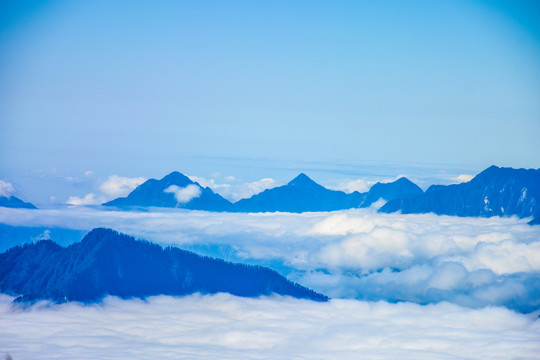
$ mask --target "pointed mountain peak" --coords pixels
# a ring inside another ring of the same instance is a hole
[[[494,165],[491,165],[491,166],[487,168],[477,175],[477,176],[482,175],[488,175],[499,172],[501,170],[505,168],[500,168]]]
[[[320,186],[305,174],[304,173],[300,173],[299,175],[292,180],[286,185],[291,186],[303,187],[316,185]]]
[[[160,180],[160,182],[163,182],[169,184],[181,186],[185,186],[189,184],[193,184],[193,181],[192,181],[186,176],[177,171],[173,171]]]
[[[411,182],[408,178],[404,177],[401,177],[394,182],[396,183],[411,183]]]

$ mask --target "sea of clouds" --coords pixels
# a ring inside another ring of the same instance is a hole
[[[7,297],[2,298],[2,315],[0,351],[5,348],[15,358],[31,358],[43,350],[46,358],[68,358],[88,350],[88,358],[252,358],[359,358],[472,358],[534,358],[540,351],[540,227],[526,225],[528,219],[506,218],[464,218],[427,214],[419,215],[379,214],[373,209],[295,214],[283,213],[248,214],[156,209],[146,212],[128,212],[86,207],[60,207],[36,210],[0,208],[0,232],[8,228],[12,237],[17,237],[17,229],[35,229],[38,233],[29,237],[29,231],[21,231],[16,243],[24,243],[50,236],[54,241],[59,229],[73,229],[72,237],[61,241],[63,245],[80,240],[82,232],[98,227],[107,227],[166,246],[175,246],[223,259],[272,267],[290,279],[334,298],[328,303],[315,303],[279,297],[244,299],[223,295],[180,298],[158,297],[147,301],[108,299],[103,305],[87,306],[73,304],[36,306],[30,309],[12,308]]]
[[[540,321],[533,317],[515,313],[504,308],[470,309],[447,303],[423,306],[410,303],[390,304],[386,302],[369,302],[353,300],[333,300],[327,303],[321,303],[275,296],[254,299],[240,298],[225,294],[205,296],[196,295],[180,298],[162,296],[141,300],[123,300],[108,297],[102,304],[87,306],[75,303],[56,305],[43,302],[28,308],[12,305],[10,297],[0,295],[0,349],[15,359],[284,359],[479,359],[536,359],[540,351]]]
[[[408,301],[424,304],[444,301],[475,308],[492,305],[503,306],[525,313],[540,309],[540,227],[526,225],[527,219],[507,218],[465,218],[427,214],[419,215],[379,214],[371,209],[296,214],[282,213],[246,214],[179,210],[140,212],[111,211],[82,207],[36,210],[0,208],[2,223],[13,226],[39,226],[49,231],[48,235],[54,239],[54,228],[89,230],[95,227],[107,227],[166,246],[171,245],[227,260],[270,266],[294,281],[334,298],[351,298],[375,301]],[[43,233],[39,237],[19,239],[27,242],[43,238]]]

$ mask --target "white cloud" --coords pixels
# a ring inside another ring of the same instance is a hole
[[[501,308],[470,309],[446,303],[424,306],[407,303],[368,302],[352,300],[335,300],[325,303],[320,303],[283,297],[240,298],[225,294],[208,296],[195,295],[179,298],[162,296],[150,298],[145,301],[107,298],[102,305],[83,306],[75,303],[57,305],[44,302],[22,311],[9,303],[12,298],[0,295],[0,327],[2,351],[9,353],[15,359],[147,359],[151,358],[192,359],[340,359],[449,359],[534,359],[540,351],[540,320],[533,316],[526,316]]]
[[[360,216],[353,217],[346,213],[336,213],[338,214],[331,215],[319,222],[312,228],[312,233],[324,235],[344,235],[362,233],[366,233],[372,231],[376,225],[374,220],[364,217],[358,217]]]
[[[351,193],[355,191],[362,193],[368,192],[372,186],[378,182],[383,183],[388,183],[393,182],[402,177],[407,177],[404,175],[399,175],[392,178],[380,178],[369,180],[364,179],[366,178],[356,179],[349,179],[342,181],[336,185],[327,184],[327,187],[336,190],[342,191],[347,193]]]
[[[87,194],[83,197],[75,196],[70,196],[66,202],[66,204],[79,206],[84,205],[98,205],[114,198],[127,195],[135,188],[146,180],[145,178],[133,178],[121,177],[117,175],[112,175],[104,182],[99,187],[101,194],[97,194],[93,192]],[[66,180],[73,182],[79,181],[77,178],[67,177]],[[87,176],[94,174],[88,171],[84,174]]]
[[[275,180],[271,178],[263,178],[263,179],[256,181],[248,183],[244,183],[241,187],[246,189],[242,191],[237,191],[235,196],[238,200],[241,198],[248,198],[265,190],[273,188],[277,186],[277,184]]]
[[[460,175],[456,177],[451,179],[453,181],[459,183],[463,183],[468,182],[474,178],[474,175],[466,174],[460,174]]]
[[[66,202],[66,204],[71,205],[79,206],[88,205],[98,205],[106,201],[105,197],[100,197],[93,193],[89,193],[82,198],[77,196],[70,196]]]
[[[15,191],[15,190],[12,184],[3,180],[0,180],[0,196],[7,197],[11,196]]]
[[[526,225],[527,219],[505,218],[462,218],[429,214],[418,215],[378,214],[367,209],[299,214],[277,213],[255,214],[221,213],[180,210],[167,210],[147,212],[104,211],[82,208],[28,210],[0,208],[0,222],[17,226],[65,227],[80,230],[89,230],[98,226],[112,227],[116,230],[165,245],[176,245],[202,254],[230,260],[270,266],[302,284],[333,297],[404,300],[425,303],[448,301],[468,306],[504,305],[520,311],[529,311],[540,306],[540,227]],[[491,298],[487,294],[498,294]]]
[[[540,272],[540,241],[526,244],[517,242],[510,240],[506,240],[496,243],[484,242],[478,243],[472,252],[468,253],[466,257],[457,255],[456,260],[460,261],[469,269],[475,270],[480,269],[489,269],[498,274],[505,274],[519,272],[532,272],[530,271]]]
[[[191,184],[183,188],[181,188],[175,185],[172,185],[165,189],[164,192],[169,193],[173,193],[177,201],[182,204],[187,203],[193,199],[199,197],[201,194],[201,189],[198,185]]]
[[[384,198],[379,198],[378,200],[371,204],[369,208],[376,211],[383,207],[387,202]]]
[[[138,186],[147,180],[147,179],[141,177],[135,178],[131,178],[123,177],[116,175],[111,175],[105,182],[101,184],[100,189],[102,192],[111,197],[119,197],[127,195]]]
[[[376,181],[370,181],[363,179],[356,179],[354,180],[346,180],[334,186],[330,185],[328,187],[332,189],[342,191],[347,193],[351,193],[355,191],[362,193],[369,191],[372,185],[376,184]]]
[[[225,185],[220,185],[216,184],[214,179],[207,180],[207,179],[202,177],[196,176],[188,175],[188,177],[191,181],[196,182],[202,186],[203,188],[208,187],[212,188],[214,191],[214,187],[220,187]]]

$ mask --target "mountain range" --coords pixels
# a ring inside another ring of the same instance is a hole
[[[14,196],[10,196],[8,197],[4,196],[0,196],[0,206],[3,207],[16,208],[20,208],[37,209],[37,207],[29,202],[25,202],[18,198]]]
[[[366,193],[353,192],[349,193],[328,189],[318,184],[306,175],[302,173],[285,185],[266,190],[249,198],[232,203],[215,193],[211,189],[202,187],[185,176],[177,172],[173,172],[160,180],[150,179],[134,190],[125,198],[118,198],[102,205],[107,206],[115,206],[121,208],[146,207],[153,206],[183,208],[197,210],[239,212],[274,212],[278,211],[298,213],[310,211],[330,211],[362,207],[368,207],[381,198],[387,201],[399,198],[408,198],[424,193],[419,187],[406,178],[402,178],[390,183],[377,183]],[[183,203],[178,201],[177,196],[173,191],[168,191],[172,188],[177,192],[181,192],[190,187],[201,189],[197,196]]]
[[[400,212],[404,214],[423,213],[434,213],[440,215],[489,217],[490,216],[516,216],[520,218],[532,217],[531,225],[540,224],[540,169],[516,169],[491,166],[480,173],[469,182],[450,185],[432,185],[424,192],[416,184],[403,177],[391,183],[377,183],[364,193],[355,192],[349,193],[325,188],[302,173],[285,185],[269,189],[245,199],[232,203],[207,187],[202,186],[177,171],[171,173],[160,180],[150,179],[136,188],[126,197],[121,197],[102,204],[128,210],[135,208],[157,207],[180,208],[195,210],[238,212],[289,212],[298,213],[312,211],[330,211],[369,207],[381,199],[387,202],[378,211],[382,213]],[[35,206],[13,197],[0,197],[0,206],[34,208]]]
[[[172,247],[165,248],[146,241],[141,241],[109,229],[97,228],[88,233],[81,241],[64,248],[49,240],[42,240],[32,244],[11,248],[0,255],[0,292],[18,296],[17,301],[26,302],[42,299],[47,299],[59,302],[69,301],[92,302],[98,301],[107,295],[129,298],[135,297],[142,298],[157,295],[185,295],[195,293],[209,294],[224,292],[239,296],[248,297],[276,294],[321,301],[327,301],[327,297],[290,281],[269,268],[231,263],[207,257],[203,257],[191,252]]]
[[[440,215],[487,217],[494,216],[516,216],[520,218],[534,217],[530,224],[538,224],[540,217],[540,169],[524,169],[502,168],[491,166],[477,175],[469,182],[445,186],[441,185],[432,185],[422,194],[410,198],[392,199],[379,209],[380,212],[389,213],[399,211],[404,214],[421,213],[434,213]]]

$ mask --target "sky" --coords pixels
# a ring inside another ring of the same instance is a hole
[[[83,199],[93,192],[94,200],[107,195],[98,189],[112,176],[130,178],[160,178],[174,170],[220,183],[233,176],[242,184],[270,178],[281,185],[302,171],[338,187],[337,180],[415,175],[428,186],[427,169],[448,177],[477,173],[490,165],[540,168],[540,5],[535,1],[350,1],[229,1],[163,1],[158,4],[139,1],[47,1],[0,2],[0,178],[13,185],[16,195],[39,204],[66,203],[71,196]]]

